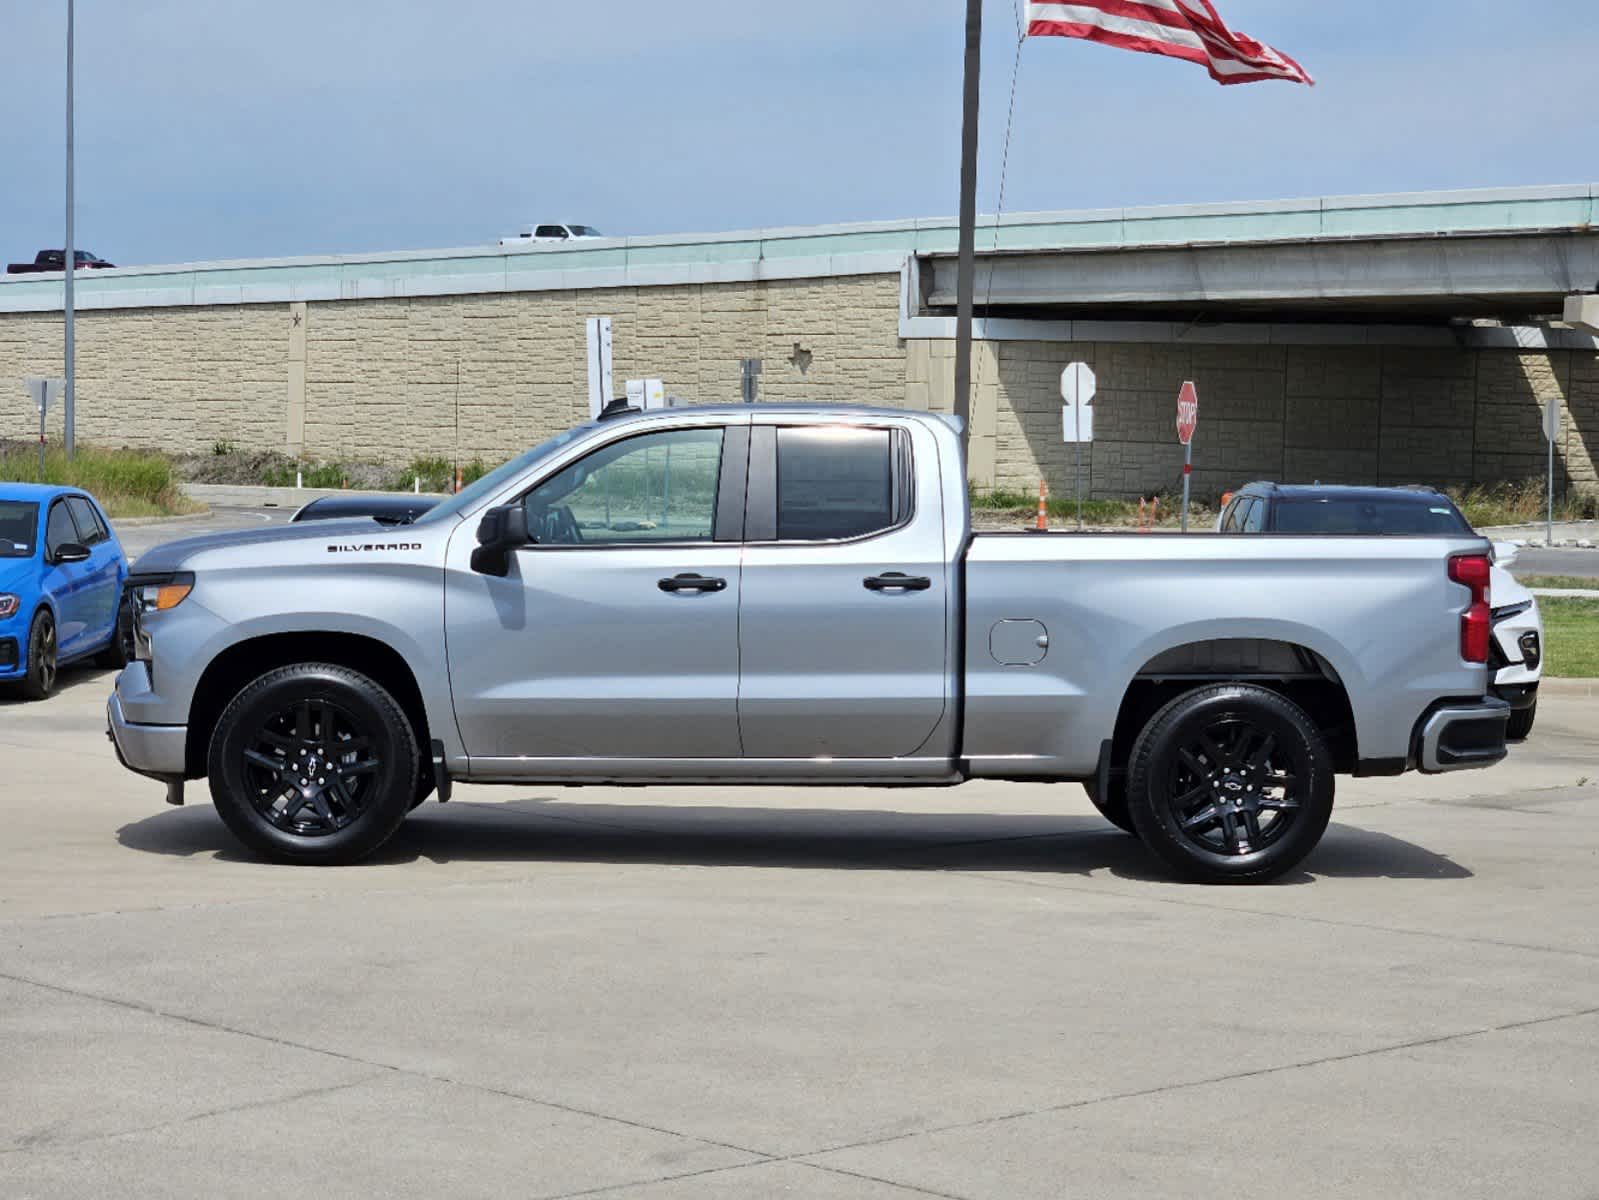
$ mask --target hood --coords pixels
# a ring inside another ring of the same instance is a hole
[[[1493,564],[1490,574],[1490,604],[1497,609],[1517,604],[1534,599],[1533,594],[1517,580],[1503,567]]]
[[[271,543],[311,542],[352,535],[369,536],[375,533],[392,534],[399,532],[393,527],[385,526],[370,518],[320,521],[227,531],[178,540],[160,545],[148,551],[133,564],[132,571],[137,574],[164,573],[180,569],[189,559],[207,552]]]

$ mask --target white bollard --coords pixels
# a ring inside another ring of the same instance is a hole
[[[299,490],[303,489],[303,472],[297,470],[296,477],[296,489]]]
[[[414,494],[420,494],[420,478],[417,474],[414,478]]]

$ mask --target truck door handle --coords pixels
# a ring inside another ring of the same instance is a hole
[[[707,577],[691,573],[685,573],[659,580],[657,585],[663,592],[674,593],[687,591],[706,593],[719,592],[725,589],[727,585],[726,580],[721,578]]]
[[[881,575],[867,577],[864,581],[864,586],[869,590],[881,592],[889,590],[910,591],[925,591],[931,587],[931,581],[928,577],[912,576],[899,572],[888,572]]]

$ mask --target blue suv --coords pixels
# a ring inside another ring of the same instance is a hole
[[[26,699],[44,699],[53,689],[61,665],[93,655],[106,667],[119,667],[126,664],[132,631],[121,597],[128,570],[126,557],[97,501],[82,491],[64,487],[0,482],[0,683],[19,683]]]

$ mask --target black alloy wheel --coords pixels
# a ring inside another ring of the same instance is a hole
[[[57,630],[53,615],[46,609],[41,608],[31,625],[27,653],[27,669],[22,687],[24,698],[36,701],[46,699],[55,688],[59,674]]]
[[[350,863],[372,852],[392,835],[410,809],[418,787],[419,751],[410,721],[388,691],[367,676],[334,664],[299,664],[270,671],[245,687],[223,712],[209,747],[208,770],[215,807],[234,834],[261,855],[284,861],[321,864]]]
[[[243,752],[245,776],[250,785],[250,802],[264,819],[281,831],[303,837],[322,837],[345,828],[358,819],[371,797],[371,782],[383,764],[371,749],[371,739],[361,734],[359,722],[345,709],[324,699],[301,699],[261,720]]]
[[[1333,795],[1331,766],[1324,739],[1307,714],[1281,695],[1250,684],[1203,688],[1175,699],[1156,714],[1135,742],[1129,767],[1129,807],[1140,836],[1158,855],[1190,877],[1208,880],[1262,880],[1278,876],[1300,862],[1318,843],[1330,818]]]

